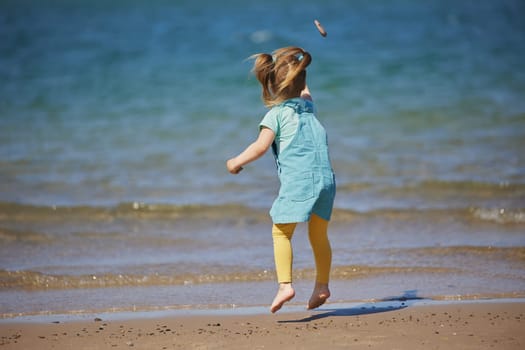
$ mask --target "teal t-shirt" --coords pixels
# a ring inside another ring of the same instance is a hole
[[[279,104],[270,109],[263,118],[259,125],[259,128],[266,127],[272,130],[275,134],[275,142],[277,146],[277,155],[288,146],[295,136],[299,122],[299,117],[294,109],[283,106],[283,104]],[[304,103],[312,103],[311,101],[298,98],[292,99],[293,100],[298,100]]]

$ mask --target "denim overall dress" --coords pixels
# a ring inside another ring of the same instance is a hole
[[[326,131],[314,115],[313,104],[306,100],[295,98],[282,103],[278,108],[293,108],[298,116],[298,127],[295,135],[289,145],[278,154],[275,142],[272,146],[277,166],[279,179],[281,184],[278,196],[274,202],[270,211],[273,223],[289,223],[309,221],[312,212],[325,220],[330,220],[336,191],[335,177],[330,163]]]

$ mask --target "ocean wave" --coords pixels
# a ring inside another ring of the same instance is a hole
[[[452,181],[430,180],[423,181],[414,185],[403,187],[403,190],[409,190],[407,189],[418,190],[430,189],[435,190],[450,190],[467,192],[465,191],[475,192],[484,191],[492,193],[497,192],[510,193],[525,192],[525,184],[516,183],[512,183],[505,181],[497,183],[473,181]]]
[[[41,220],[84,219],[92,221],[110,221],[116,218],[157,219],[168,219],[172,220],[185,219],[209,220],[222,219],[226,217],[241,217],[259,220],[263,220],[267,218],[267,211],[250,208],[246,206],[233,204],[215,205],[186,205],[164,204],[151,204],[139,202],[123,203],[108,207],[100,206],[45,206],[4,202],[0,202],[0,220],[36,221]]]
[[[427,257],[451,257],[455,256],[464,257],[468,256],[481,257],[486,261],[505,261],[511,263],[517,263],[521,264],[525,262],[525,246],[504,247],[488,246],[433,246],[431,247],[407,248],[394,249],[394,248],[388,250],[390,254],[408,255],[412,256],[416,259],[421,256]]]
[[[448,191],[465,193],[469,192],[478,194],[482,192],[486,194],[492,194],[501,193],[506,194],[525,193],[525,184],[519,183],[511,183],[507,181],[497,182],[499,183],[474,181],[457,181],[435,180],[426,180],[418,182],[406,184],[398,186],[390,186],[383,188],[383,191],[404,193],[411,192],[417,192],[423,194],[427,192]],[[346,183],[348,184],[338,185],[338,190],[347,191],[355,191],[372,189],[378,186],[371,183]]]
[[[501,224],[525,224],[525,210],[521,209],[522,210],[499,208],[471,208],[470,211],[473,217],[483,221],[488,221]]]
[[[104,207],[88,206],[43,206],[24,204],[0,202],[0,223],[9,221],[24,222],[59,222],[67,220],[85,220],[91,222],[111,222],[116,219],[143,220],[195,221],[212,223],[220,221],[252,223],[268,223],[270,219],[267,209],[256,208],[237,204],[199,205],[153,204],[135,202],[131,203],[122,203],[115,206]],[[432,220],[441,217],[452,217],[461,219],[500,224],[525,224],[525,208],[502,208],[460,207],[447,209],[435,208],[383,208],[366,211],[358,211],[350,209],[335,208],[333,221],[348,222],[358,219],[373,219],[382,218],[406,220],[412,218],[425,218]],[[0,232],[0,240],[11,238],[19,234],[14,231],[3,229]]]
[[[383,218],[391,220],[427,219],[430,223],[439,218],[454,218],[460,220],[468,220],[474,222],[490,222],[498,224],[525,224],[525,209],[485,208],[477,208],[470,207],[466,208],[436,209],[417,209],[413,208],[403,209],[392,209],[390,208],[378,209],[365,212],[361,212],[350,210],[343,210],[339,209],[334,211],[334,221],[351,221],[361,219]]]
[[[266,281],[276,279],[273,271],[266,270],[250,271],[241,271],[229,273],[188,273],[169,275],[155,274],[115,274],[57,275],[28,270],[14,271],[0,270],[0,289],[7,290],[30,290],[34,291],[41,290],[102,288],[174,285],[208,284],[221,283]],[[441,267],[395,266],[370,266],[350,265],[333,267],[331,274],[332,279],[348,280],[382,274],[447,273],[455,271],[456,269]],[[293,272],[295,280],[315,279],[315,271],[311,269],[298,269]]]
[[[53,240],[45,233],[23,230],[16,230],[4,228],[0,227],[0,242],[7,243],[5,242],[22,241],[32,243],[47,243]]]

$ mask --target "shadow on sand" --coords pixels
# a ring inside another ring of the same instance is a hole
[[[404,292],[402,296],[386,297],[376,302],[362,303],[351,307],[331,309],[324,309],[320,310],[315,314],[305,318],[300,319],[277,321],[280,323],[296,323],[309,322],[329,317],[350,316],[355,316],[394,311],[406,308],[415,302],[415,301],[425,299],[417,296],[417,290],[409,290]]]

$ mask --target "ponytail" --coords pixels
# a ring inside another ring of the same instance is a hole
[[[255,59],[253,71],[262,87],[262,99],[265,105],[270,107],[287,99],[300,96],[301,91],[306,87],[306,69],[312,61],[311,55],[306,51],[298,47],[286,47],[274,51],[272,55],[264,53],[254,55],[249,58]]]
[[[253,70],[256,77],[262,86],[262,98],[264,102],[268,101],[272,99],[272,91],[271,87],[273,83],[274,79],[274,64],[272,56],[265,53],[250,56],[255,59]]]

